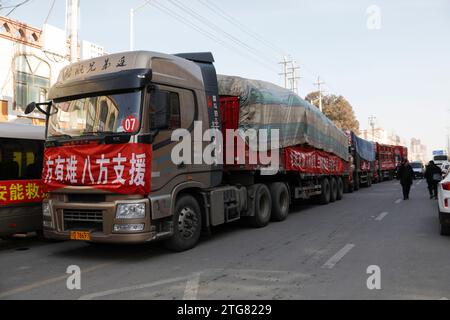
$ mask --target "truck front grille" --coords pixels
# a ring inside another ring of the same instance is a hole
[[[63,210],[65,230],[85,230],[102,231],[103,227],[103,212],[100,210],[86,210],[68,209]]]

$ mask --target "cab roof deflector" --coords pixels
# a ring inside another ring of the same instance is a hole
[[[211,64],[215,62],[213,55],[211,52],[201,52],[197,53],[185,53],[175,54],[175,56],[199,63],[211,63]]]

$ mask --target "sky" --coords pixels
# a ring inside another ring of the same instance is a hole
[[[393,131],[405,139],[420,138],[428,147],[430,151],[445,148],[447,129],[450,125],[450,1],[446,0],[264,0],[153,0],[135,13],[135,49],[139,49],[169,53],[211,51],[215,55],[217,72],[283,84],[280,62],[284,54],[292,56],[300,67],[299,95],[304,96],[317,89],[313,84],[319,75],[323,80],[325,92],[342,95],[352,104],[362,129],[368,129],[370,115],[376,116],[378,126]],[[140,6],[144,0],[119,1],[115,0],[81,0],[80,38],[101,45],[110,53],[127,51],[129,47],[129,8]],[[40,27],[48,15],[53,0],[32,0],[11,14],[12,18]],[[65,25],[65,0],[57,0],[47,22],[62,29]],[[376,29],[368,27],[368,22],[375,22]],[[193,18],[198,16],[205,24]],[[19,0],[5,1],[13,4]]]

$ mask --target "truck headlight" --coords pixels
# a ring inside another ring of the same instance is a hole
[[[51,218],[50,208],[49,203],[44,202],[42,205],[43,215],[43,216],[47,218]]]
[[[140,203],[136,204],[119,204],[117,208],[116,217],[116,219],[140,219],[145,218],[145,214],[146,208],[145,203]]]

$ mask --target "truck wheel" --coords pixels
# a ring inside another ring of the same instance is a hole
[[[201,234],[202,224],[201,210],[198,203],[195,198],[189,195],[183,195],[176,201],[175,210],[173,218],[174,226],[174,234],[170,239],[166,240],[165,245],[168,249],[177,252],[185,251],[194,248],[199,240]]]
[[[330,202],[333,203],[337,201],[337,196],[338,190],[337,183],[335,178],[330,178]]]
[[[343,199],[344,193],[344,183],[341,177],[337,178],[337,200],[339,201]]]
[[[272,212],[271,217],[272,221],[280,222],[285,220],[289,214],[290,200],[290,196],[288,186],[284,183],[274,183],[270,185],[270,192],[272,200]]]
[[[443,236],[450,236],[450,226],[442,224],[440,226],[440,234]]]
[[[269,189],[266,185],[262,184],[258,184],[254,186],[254,196],[253,201],[254,215],[249,218],[249,222],[252,227],[257,228],[262,228],[268,225],[271,217],[272,201]]]
[[[319,203],[323,205],[326,205],[330,203],[331,193],[331,189],[329,180],[326,178],[325,177],[322,181],[322,192],[319,198]]]

